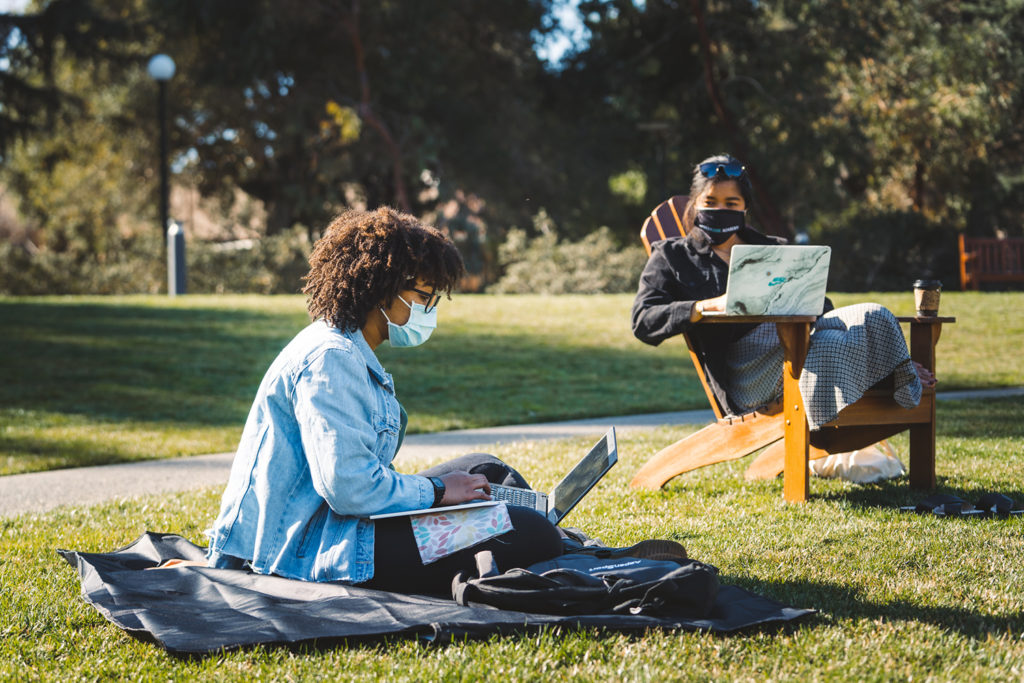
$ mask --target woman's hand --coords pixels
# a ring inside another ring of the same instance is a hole
[[[913,364],[923,387],[928,388],[936,386],[937,380],[934,374],[927,368],[916,361],[913,361]]]
[[[452,505],[477,500],[490,500],[490,486],[485,476],[481,474],[472,474],[462,471],[455,471],[440,477],[445,485],[445,493],[440,502],[443,505]]]
[[[720,312],[725,310],[726,300],[726,295],[724,295],[709,299],[697,301],[692,308],[691,321],[696,321],[703,317],[703,313],[709,311],[715,311]]]

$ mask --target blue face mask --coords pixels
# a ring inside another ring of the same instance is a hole
[[[383,308],[381,310],[388,322],[389,336],[389,342],[392,347],[414,347],[422,344],[430,337],[437,324],[437,310],[435,306],[428,314],[423,304],[417,303],[411,304],[400,297],[397,297],[411,309],[409,320],[403,325],[398,325],[390,321]]]

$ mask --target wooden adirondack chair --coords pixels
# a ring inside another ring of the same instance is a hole
[[[790,502],[804,502],[809,495],[808,459],[865,447],[902,431],[910,430],[910,483],[914,488],[931,489],[935,487],[935,388],[925,389],[918,407],[903,409],[892,397],[892,378],[885,379],[820,429],[810,434],[798,383],[809,344],[810,329],[815,316],[704,317],[699,324],[727,324],[731,322],[775,322],[785,354],[782,401],[761,411],[733,415],[728,406],[721,405],[709,386],[699,357],[688,335],[683,335],[699,378],[718,420],[658,452],[636,473],[630,487],[658,489],[672,478],[691,469],[740,458],[764,449],[747,470],[747,479],[771,478],[784,473],[783,497]],[[641,228],[641,239],[649,255],[654,241],[685,235],[682,216],[688,198],[679,194],[658,205]],[[935,371],[935,348],[943,323],[956,321],[950,317],[899,317],[900,322],[911,324],[911,359]]]

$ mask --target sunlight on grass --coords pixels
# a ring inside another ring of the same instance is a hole
[[[143,421],[133,420],[126,421],[100,420],[80,415],[34,411],[0,409],[0,469],[0,475],[139,460],[188,455],[199,453],[232,451],[237,445],[237,435],[222,428],[185,423]]]
[[[0,474],[230,450],[235,447],[256,388],[269,363],[288,340],[309,321],[299,296],[138,296],[0,298],[0,370],[7,381],[0,383]],[[378,348],[379,358],[395,377],[398,396],[410,414],[409,433],[708,407],[682,341],[673,339],[654,349],[633,338],[629,321],[631,295],[545,296],[458,295],[441,303],[439,328],[428,344],[414,349]],[[943,293],[942,313],[957,316],[958,324],[945,326],[938,350],[940,389],[1024,385],[1024,356],[1012,352],[1024,337],[1024,293]],[[913,312],[909,293],[833,294],[837,306],[872,299],[903,315]]]
[[[629,478],[652,453],[690,432],[689,428],[620,431],[620,462],[564,522],[616,546],[654,537],[679,539],[693,557],[720,567],[722,580],[797,606],[816,608],[819,614],[785,627],[721,636],[691,633],[650,633],[640,636],[558,631],[432,646],[410,641],[344,645],[328,650],[260,648],[190,660],[170,657],[156,646],[130,638],[81,601],[76,572],[54,553],[56,547],[103,552],[125,545],[147,530],[179,533],[201,546],[218,505],[220,490],[139,499],[0,520],[0,679],[42,678],[235,679],[481,680],[485,678],[615,680],[913,679],[976,680],[1019,679],[1024,671],[1020,587],[1024,580],[1022,520],[946,520],[895,511],[921,498],[902,481],[864,486],[812,478],[812,499],[802,506],[782,503],[780,481],[746,482],[741,475],[749,459],[688,472],[656,492],[628,490]],[[947,403],[941,405],[937,471],[941,490],[975,499],[984,491],[997,490],[1024,501],[1024,426],[1019,419],[1024,399]],[[590,444],[592,438],[504,445],[495,451],[541,489],[548,489]]]

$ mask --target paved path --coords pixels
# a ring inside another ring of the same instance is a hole
[[[209,486],[223,486],[227,480],[233,453],[214,454],[101,466],[67,469],[0,477],[0,518],[25,513],[41,513],[63,505],[81,505],[128,498],[139,495],[171,493]],[[613,425],[619,430],[646,429],[665,425],[706,424],[715,418],[710,410],[687,411],[475,429],[407,436],[396,463],[406,469],[412,469],[419,462],[478,450],[487,451],[496,445],[520,441],[554,439],[601,434]],[[939,400],[960,399],[980,399],[1024,395],[1024,387],[1005,389],[945,392],[938,395]]]

